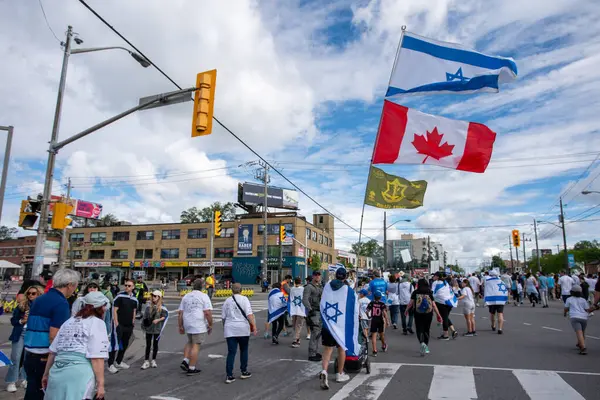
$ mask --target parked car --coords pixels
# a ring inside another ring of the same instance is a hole
[[[225,285],[227,281],[232,282],[233,280],[233,278],[231,274],[218,274],[216,275],[215,276],[215,284]]]

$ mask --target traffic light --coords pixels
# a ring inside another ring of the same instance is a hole
[[[515,247],[520,247],[520,239],[519,230],[516,230],[516,229],[512,231],[512,235],[513,245]]]
[[[216,77],[217,69],[208,71],[197,74],[196,87],[197,89],[194,96],[194,107],[192,121],[192,137],[207,135],[212,134],[212,123],[214,107],[214,98],[216,83]]]
[[[279,238],[281,243],[283,244],[285,241],[287,236],[286,235],[286,231],[285,226],[281,225],[280,224],[280,229]]]
[[[221,236],[222,226],[222,220],[221,211],[217,210],[214,213],[214,234],[217,238]]]
[[[22,200],[21,204],[18,227],[29,228],[34,226],[38,218],[37,213],[40,208],[40,202],[35,200]]]
[[[72,219],[68,217],[72,211],[74,207],[70,204],[62,203],[57,201],[54,205],[53,214],[51,224],[52,229],[59,230],[64,229],[71,223]]]

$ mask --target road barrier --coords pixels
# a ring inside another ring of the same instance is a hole
[[[230,289],[218,289],[214,291],[213,296],[219,298],[232,296],[232,290]],[[254,294],[254,290],[249,288],[243,288],[241,294],[244,296],[248,297],[252,297]],[[179,293],[180,297],[184,296],[192,291],[192,289],[184,289],[186,290],[181,290]],[[207,290],[202,290],[203,293],[207,294]]]

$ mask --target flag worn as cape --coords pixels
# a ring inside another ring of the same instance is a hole
[[[419,207],[423,205],[423,200],[427,186],[427,181],[410,181],[404,178],[386,173],[381,169],[371,166],[368,180],[365,200],[365,204],[376,207],[386,209],[393,209],[400,208],[411,209]]]
[[[5,366],[9,366],[13,364],[9,357],[7,357],[1,350],[0,352],[0,367]]]
[[[348,286],[338,280],[334,280],[326,284],[323,290],[320,305],[321,316],[323,323],[323,329],[327,329],[335,339],[338,344],[346,350],[346,355],[355,356],[359,354],[358,333],[359,308],[355,292]],[[334,291],[334,287],[340,288]]]
[[[504,305],[508,300],[508,289],[503,281],[497,276],[489,276],[485,278],[484,300],[486,305]]]
[[[285,297],[283,293],[280,289],[275,288],[269,293],[268,302],[268,322],[271,323],[285,313],[287,309],[287,302]]]
[[[447,305],[453,307],[457,307],[458,300],[453,290],[448,283],[444,280],[439,280],[432,283],[432,289],[434,296],[434,300],[439,303]]]
[[[304,290],[304,287],[300,286],[300,287],[290,287],[289,303],[288,301],[289,314],[292,316],[297,316],[306,317],[305,307],[302,303],[302,299]]]
[[[514,80],[517,75],[517,66],[512,58],[486,55],[464,47],[459,44],[438,41],[406,32],[404,36],[392,74],[386,97],[410,94],[421,94],[495,92],[499,92],[499,84]]]

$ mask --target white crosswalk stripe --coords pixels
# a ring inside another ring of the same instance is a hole
[[[257,313],[268,309],[268,300],[250,300],[251,305],[253,313]],[[224,303],[224,299],[223,301],[213,302],[213,309],[212,313],[214,322],[221,322],[221,317],[222,307]],[[176,304],[169,303],[169,313],[177,313],[178,303]]]
[[[551,371],[515,370],[513,373],[532,400],[564,399],[577,400],[586,400],[580,394],[567,383],[555,372]]]
[[[433,400],[448,399],[476,399],[477,395],[474,376],[472,367],[459,367],[435,366],[432,383],[429,392],[429,399]]]

